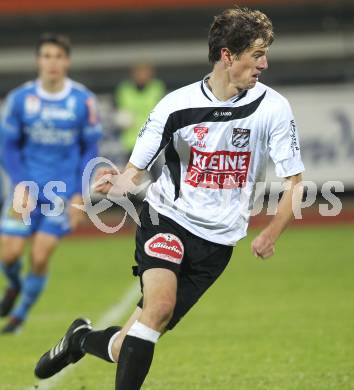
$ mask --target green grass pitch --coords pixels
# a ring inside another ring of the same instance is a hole
[[[143,388],[149,390],[354,390],[354,257],[353,253],[354,231],[352,227],[333,226],[320,228],[293,228],[286,231],[278,243],[274,257],[264,262],[251,256],[250,242],[257,232],[253,232],[235,248],[233,258],[227,270],[175,330],[159,341],[150,373]],[[22,333],[15,336],[0,336],[0,390],[13,390],[46,389],[45,382],[41,383],[33,377],[33,367],[39,356],[58,339],[74,317],[84,315],[96,322],[129,288],[134,281],[129,268],[133,260],[134,241],[132,237],[70,239],[63,242],[53,257],[50,282],[44,295],[33,311]],[[59,390],[106,390],[114,388],[115,366],[88,356],[53,388]],[[1,277],[0,288],[4,288],[4,281]]]

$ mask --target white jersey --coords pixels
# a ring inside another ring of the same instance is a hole
[[[160,101],[150,115],[140,132],[130,160],[132,164],[141,169],[149,169],[162,150],[165,150],[166,163],[158,180],[149,187],[145,200],[159,213],[170,218],[192,233],[209,241],[226,245],[234,245],[246,234],[254,196],[256,183],[265,180],[265,173],[269,154],[274,163],[277,176],[286,177],[301,173],[304,169],[301,159],[297,132],[292,112],[287,100],[277,92],[261,83],[257,82],[255,87],[226,101],[219,101],[208,88],[204,80],[184,87],[169,94]]]

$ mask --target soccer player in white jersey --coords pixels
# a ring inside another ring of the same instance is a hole
[[[267,159],[269,154],[274,163],[276,174],[284,179],[288,184],[274,217],[251,244],[252,253],[263,260],[273,255],[276,241],[293,216],[292,204],[301,182],[301,173],[304,169],[301,159],[294,118],[287,100],[274,90],[259,82],[260,75],[267,67],[267,51],[273,40],[272,23],[263,12],[242,8],[227,9],[213,21],[209,34],[209,59],[213,66],[212,72],[202,80],[172,92],[160,101],[150,115],[140,133],[125,172],[120,175],[113,171],[103,171],[96,187],[102,193],[124,194],[131,185],[129,177],[137,184],[143,171],[148,169],[161,152],[165,151],[166,163],[161,176],[148,190],[141,215],[141,227],[137,227],[135,256],[137,263],[134,273],[140,277],[143,296],[137,308],[123,328],[111,327],[102,331],[91,331],[87,320],[75,319],[59,344],[43,355],[36,366],[35,373],[40,378],[49,377],[89,353],[111,362],[117,362],[116,389],[123,390],[140,389],[148,372],[153,356],[155,344],[163,333],[172,329],[227,267],[234,246],[246,233],[256,183],[264,180]]]

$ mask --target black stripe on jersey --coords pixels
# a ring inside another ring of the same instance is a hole
[[[171,133],[172,133],[181,128],[194,124],[200,124],[206,122],[227,122],[233,120],[245,118],[251,115],[255,112],[266,95],[266,90],[262,95],[252,102],[243,106],[233,107],[213,107],[191,108],[181,110],[173,112],[169,117],[166,123],[165,128],[167,127]]]
[[[159,155],[163,148],[164,149],[166,146],[171,141],[173,133],[173,132],[169,130],[168,126],[167,128],[168,122],[168,120],[165,125],[161,140],[160,145],[158,149],[150,161],[145,168],[146,169],[147,169],[153,164],[155,160]]]
[[[174,147],[172,137],[172,133],[167,132],[165,126],[164,135],[170,134],[170,140],[163,136],[159,147],[157,151],[154,156],[146,167],[145,169],[152,165],[164,147],[167,145],[165,152],[165,156],[166,164],[169,169],[171,177],[172,182],[175,187],[175,194],[174,201],[179,197],[181,174],[180,169],[180,160],[179,156]]]
[[[181,174],[180,163],[180,159],[178,154],[174,147],[173,142],[172,140],[168,145],[166,149],[165,154],[166,164],[169,169],[171,177],[172,183],[174,184],[175,188],[175,195],[174,200],[176,200],[179,196],[180,188]]]

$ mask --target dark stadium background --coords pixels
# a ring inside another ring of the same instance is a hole
[[[276,34],[284,45],[288,45],[288,51],[277,52],[271,60],[271,66],[264,76],[264,81],[273,85],[289,85],[331,83],[349,83],[354,81],[353,48],[351,37],[354,32],[354,3],[349,0],[328,1],[300,0],[290,2],[265,0],[239,1],[216,0],[164,1],[155,0],[125,1],[121,0],[61,1],[0,1],[0,47],[1,51],[0,72],[1,81],[0,92],[2,96],[15,85],[33,76],[33,66],[30,54],[34,43],[42,31],[56,31],[68,34],[73,40],[75,57],[72,77],[78,79],[98,93],[110,93],[117,81],[126,76],[128,65],[140,57],[135,48],[143,46],[147,49],[152,48],[148,59],[156,63],[159,76],[165,80],[170,90],[196,80],[209,69],[206,59],[207,51],[204,57],[200,56],[198,51],[194,57],[186,51],[182,51],[179,56],[169,60],[168,53],[158,52],[158,43],[174,43],[187,47],[191,43],[199,42],[206,47],[206,35],[211,19],[222,9],[236,3],[259,7],[272,18]],[[320,51],[314,47],[315,54],[301,50],[301,44],[305,45],[308,41],[319,37],[324,42],[328,41],[328,47],[322,44]],[[338,38],[339,44],[343,46],[340,55],[334,49],[331,43],[334,37]],[[99,63],[95,52],[107,46],[105,56]],[[297,44],[286,40],[288,38],[296,38]],[[90,56],[84,49],[90,47]],[[295,50],[296,56],[288,53]]]

